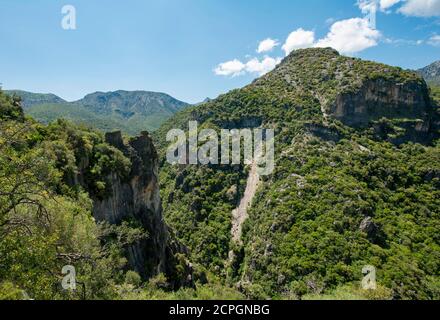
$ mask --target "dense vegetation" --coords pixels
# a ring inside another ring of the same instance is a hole
[[[433,99],[438,103],[436,104],[440,105],[440,86],[431,86],[431,92]]]
[[[243,245],[231,242],[231,210],[238,206],[246,183],[247,168],[243,166],[171,166],[164,161],[161,178],[166,219],[178,236],[191,250],[193,259],[229,281],[251,298],[280,298],[353,297],[362,298],[363,292],[358,290],[363,266],[370,264],[377,268],[379,288],[375,295],[363,298],[432,299],[440,297],[439,266],[440,244],[436,231],[439,227],[439,145],[426,140],[426,146],[409,142],[396,146],[388,142],[406,134],[395,119],[375,119],[368,128],[354,129],[323,115],[339,95],[358,90],[365,81],[380,79],[385,83],[412,83],[415,87],[426,88],[424,82],[416,73],[380,64],[341,56],[331,49],[310,49],[294,52],[273,71],[245,88],[233,91],[205,104],[182,111],[168,121],[155,134],[163,157],[166,144],[164,137],[170,128],[188,129],[188,120],[198,120],[200,128],[249,128],[262,126],[275,129],[276,169],[272,175],[264,178],[244,228]],[[232,263],[228,258],[229,250],[236,252]]]
[[[130,161],[118,150],[104,143],[102,134],[61,120],[46,126],[24,117],[19,98],[6,95],[0,90],[0,299],[172,299],[221,298],[225,299],[242,298],[241,294],[219,284],[218,280],[196,284],[196,288],[182,288],[176,292],[170,292],[167,280],[162,274],[143,282],[138,274],[128,269],[124,252],[126,247],[140,239],[149,236],[143,229],[125,222],[119,225],[110,225],[106,223],[98,223],[93,219],[91,195],[104,196],[108,186],[105,177],[110,171],[125,175]],[[75,265],[77,282],[77,291],[64,290],[61,286],[62,267],[66,265]],[[71,182],[85,154],[92,160],[84,174],[89,185],[84,188]]]
[[[440,210],[440,144],[434,131],[413,143],[402,122],[423,123],[422,119],[373,119],[367,128],[350,127],[326,114],[341,94],[359,91],[365,81],[381,80],[385,84],[411,84],[416,88],[427,89],[424,81],[415,73],[384,65],[341,56],[332,49],[309,49],[295,51],[273,71],[248,86],[197,106],[186,108],[167,121],[154,134],[162,160],[160,173],[161,189],[165,218],[175,236],[187,247],[199,280],[194,287],[170,292],[168,281],[163,274],[147,280],[127,268],[124,250],[130,244],[150,235],[140,227],[126,222],[116,226],[97,222],[92,218],[92,198],[105,197],[111,187],[105,177],[111,172],[124,177],[131,161],[120,151],[105,143],[101,133],[61,120],[44,125],[24,116],[19,97],[0,94],[0,258],[0,299],[211,299],[440,299]],[[243,229],[242,243],[235,243],[231,238],[232,210],[237,207],[244,192],[250,167],[244,165],[172,166],[165,161],[166,133],[173,128],[187,129],[189,120],[197,120],[200,128],[274,128],[276,163],[273,174],[263,177]],[[50,114],[48,110],[57,110],[57,103],[31,107],[48,119],[89,117],[85,104],[73,111]],[[79,289],[73,293],[61,289],[61,268],[68,264],[76,264]],[[132,111],[111,108],[113,104],[97,95],[89,97],[101,114],[109,113],[126,121]],[[373,291],[359,289],[364,265],[373,265],[377,271],[378,289]],[[85,154],[91,161],[85,172],[86,186],[72,182]],[[97,127],[107,130],[108,119],[98,116],[92,119]],[[439,101],[439,89],[431,87],[432,100]],[[433,107],[431,123],[438,121],[438,107]]]
[[[439,204],[440,192],[440,146],[430,147],[408,144],[399,148],[384,142],[375,142],[367,138],[353,137],[349,140],[344,139],[336,143],[322,141],[314,136],[297,136],[292,147],[279,158],[274,175],[259,191],[245,229],[245,260],[242,266],[246,281],[251,284],[249,290],[261,298],[277,293],[294,297],[312,293],[321,293],[345,283],[359,281],[362,277],[362,266],[373,265],[377,268],[378,283],[393,290],[392,297],[402,299],[439,299],[440,244],[437,231],[440,226]]]
[[[1,187],[0,200],[0,254],[2,258],[0,270],[1,297],[20,298],[27,296],[38,299],[46,299],[68,297],[60,290],[61,268],[75,260],[81,280],[87,290],[80,293],[88,298],[99,297],[109,297],[110,285],[122,277],[123,258],[119,254],[117,246],[111,245],[104,249],[100,244],[100,237],[104,235],[104,228],[95,224],[90,213],[91,205],[89,197],[79,190],[71,190],[62,181],[63,172],[56,167],[62,163],[67,167],[74,161],[71,146],[63,138],[52,140],[48,138],[52,134],[56,136],[60,128],[59,123],[47,128],[28,120],[24,120],[16,110],[20,110],[19,105],[0,92],[1,101],[0,156],[0,183]]]
[[[92,112],[83,106],[70,104],[40,104],[32,107],[27,110],[26,113],[42,123],[49,124],[59,119],[64,119],[76,124],[83,126],[93,127],[94,128],[106,132],[118,129],[122,129],[122,127],[118,121],[106,115],[99,115]]]

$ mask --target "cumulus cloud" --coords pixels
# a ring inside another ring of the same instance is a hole
[[[243,73],[246,66],[242,62],[237,59],[235,59],[222,63],[220,63],[214,70],[214,71],[216,75],[229,76],[235,77]]]
[[[377,45],[381,37],[381,33],[372,26],[367,18],[354,18],[335,22],[331,25],[330,30],[326,36],[318,40],[315,39],[315,32],[301,28],[291,32],[282,46],[282,50],[288,55],[294,50],[313,47],[331,47],[343,54],[354,54]],[[214,69],[214,73],[217,75],[234,77],[248,73],[262,75],[272,70],[280,63],[282,58],[266,56],[262,59],[249,57],[245,63],[237,59],[232,60],[221,63]],[[271,51],[280,44],[275,39],[267,38],[259,43],[257,50],[258,54]],[[396,4],[399,0],[381,0],[381,2],[374,3],[380,3],[382,8],[386,9]],[[364,9],[371,0],[359,1],[358,5]],[[389,40],[390,44],[394,40]]]
[[[246,71],[250,73],[256,73],[260,75],[260,76],[265,74],[272,70],[276,67],[276,65],[280,63],[282,59],[280,58],[276,58],[268,57],[269,56],[266,57],[260,61],[259,59],[255,58],[254,58],[250,60],[246,63]]]
[[[428,41],[428,44],[433,46],[440,47],[440,35],[436,35],[432,36]]]
[[[260,42],[259,47],[258,45],[257,53],[261,53],[268,52],[272,51],[275,47],[279,45],[278,41],[270,38],[268,38]]]
[[[236,76],[243,75],[247,73],[254,74],[263,75],[272,70],[281,62],[282,58],[274,58],[267,56],[262,59],[253,58],[248,61],[244,63],[236,59],[219,64],[214,70],[216,75],[236,77]]]
[[[343,54],[351,54],[359,52],[371,47],[376,46],[381,35],[379,31],[371,27],[368,19],[356,18],[343,20],[333,23],[328,34],[323,38],[315,41],[315,33],[312,31],[308,31],[301,28],[291,33],[282,47],[286,54],[287,55],[294,50],[303,48],[316,47],[331,47]]]
[[[315,47],[331,47],[344,54],[351,54],[359,52],[371,47],[376,46],[381,35],[379,31],[370,27],[368,19],[356,18],[339,21],[332,25],[330,31],[325,38],[319,40],[315,45]]]
[[[294,50],[298,49],[311,47],[314,45],[315,41],[315,35],[313,31],[307,31],[301,28],[300,28],[290,33],[290,34],[287,39],[282,48],[285,52],[286,56],[292,52]]]
[[[398,11],[403,14],[409,16],[423,17],[427,17],[440,16],[440,0],[405,0],[405,2],[402,6]]]

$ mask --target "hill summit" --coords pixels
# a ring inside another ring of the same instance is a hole
[[[389,140],[398,143],[411,140],[428,143],[437,135],[438,125],[437,109],[430,96],[429,88],[421,76],[415,72],[378,63],[340,55],[336,50],[329,48],[312,48],[293,51],[272,71],[243,88],[232,91],[206,103],[201,107],[190,108],[170,120],[164,128],[184,118],[213,122],[220,127],[232,128],[253,127],[265,124],[284,130],[286,126],[280,124],[300,125],[310,128],[312,122],[315,126],[328,127],[342,124],[349,127],[363,129],[374,128],[380,136],[388,136]],[[395,134],[384,133],[382,119],[386,119],[393,128],[399,128]]]
[[[315,108],[319,106],[323,117],[337,119],[348,125],[355,126],[366,126],[372,121],[385,117],[396,119],[419,119],[428,120],[433,111],[430,101],[428,89],[422,78],[412,71],[408,71],[378,63],[342,56],[336,51],[329,48],[323,49],[308,49],[294,51],[272,72],[255,81],[251,86],[262,87],[268,86],[278,94],[292,100],[303,97],[315,102]]]

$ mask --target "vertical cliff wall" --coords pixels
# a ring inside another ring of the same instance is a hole
[[[132,139],[125,145],[120,132],[106,134],[106,142],[122,151],[126,157],[130,159],[132,164],[131,171],[127,179],[123,179],[113,172],[106,178],[111,188],[111,194],[103,199],[94,199],[94,207],[93,211],[95,218],[99,221],[106,221],[112,224],[118,224],[127,219],[133,219],[139,222],[148,232],[148,238],[128,248],[128,257],[130,265],[140,274],[144,276],[150,276],[164,272],[167,258],[166,247],[168,240],[168,230],[163,220],[161,202],[158,183],[158,157],[152,141],[145,131],[141,136]]]
[[[142,226],[148,233],[148,237],[134,244],[127,248],[127,256],[130,268],[136,271],[145,279],[162,273],[166,275],[173,287],[178,287],[184,285],[192,285],[192,267],[179,253],[186,255],[186,248],[172,238],[168,228],[163,219],[158,177],[158,155],[149,134],[145,131],[139,136],[124,142],[121,131],[105,134],[105,143],[121,151],[132,163],[128,175],[122,176],[119,172],[111,171],[104,177],[107,191],[104,196],[90,192],[93,202],[93,215],[97,221],[105,221],[111,224],[119,224],[125,221],[134,221]],[[80,184],[89,189],[90,184],[86,173],[90,164],[89,158],[80,159],[79,171],[74,183]]]
[[[336,102],[332,107],[329,114],[350,126],[367,126],[373,120],[377,120],[383,117],[391,119],[414,119],[429,120],[432,116],[433,109],[430,101],[428,88],[424,82],[415,80],[404,83],[397,83],[394,81],[387,81],[383,79],[365,81],[357,91],[337,95]]]

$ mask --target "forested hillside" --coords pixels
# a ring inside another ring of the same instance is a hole
[[[185,248],[173,239],[163,222],[160,201],[156,204],[157,198],[155,152],[148,135],[122,140],[120,133],[106,135],[59,120],[46,126],[24,116],[19,98],[6,95],[0,90],[0,299],[147,299],[242,298],[240,294],[231,289],[219,285],[218,281],[204,273],[203,269],[188,264]],[[76,273],[76,291],[66,290],[61,287],[63,277],[62,268],[67,265],[74,265]],[[145,195],[138,200],[132,192],[141,192]],[[125,206],[119,207],[115,199],[120,199]]]
[[[170,128],[188,129],[188,120],[198,120],[200,128],[273,128],[275,132],[276,165],[272,175],[263,178],[244,226],[242,244],[233,241],[231,235],[232,212],[238,205],[243,195],[249,168],[242,166],[171,166],[164,161],[161,173],[161,185],[167,222],[174,228],[178,238],[191,249],[193,259],[238,287],[247,297],[263,299],[270,298],[357,297],[363,266],[372,264],[376,268],[379,288],[371,298],[431,299],[440,297],[440,281],[439,204],[440,152],[438,140],[438,106],[430,99],[428,86],[416,73],[385,65],[341,56],[332,49],[307,49],[293,52],[274,70],[243,89],[235,90],[203,105],[184,110],[165,123],[155,135],[163,158],[166,144],[164,138]]]
[[[427,85],[417,73],[377,63],[342,56],[332,49],[307,49],[294,51],[274,70],[245,87],[180,111],[151,136],[142,131],[134,137],[125,136],[119,131],[104,133],[56,119],[46,126],[25,115],[19,96],[0,93],[0,277],[0,299],[398,299],[440,299],[440,158],[438,89]],[[275,170],[269,175],[257,177],[251,165],[170,165],[165,158],[168,130],[179,128],[187,132],[190,119],[199,122],[199,129],[266,128],[275,131]],[[78,290],[72,291],[61,289],[62,269],[66,264],[76,266]],[[377,290],[360,290],[363,268],[368,265],[377,269]],[[102,99],[98,96],[89,97],[102,113],[116,112],[119,96]],[[248,200],[250,204],[244,224],[237,225],[234,216]]]
[[[19,99],[13,99],[0,92],[0,183],[1,187],[0,200],[0,254],[1,258],[0,277],[0,297],[5,298],[28,298],[39,299],[70,298],[70,293],[61,291],[62,267],[67,264],[75,263],[81,283],[85,286],[86,291],[81,290],[76,298],[110,298],[115,285],[123,282],[124,275],[123,271],[124,261],[121,244],[115,241],[107,246],[101,246],[100,241],[111,230],[104,225],[96,225],[91,214],[92,204],[90,198],[84,191],[70,187],[63,182],[63,173],[73,169],[75,161],[73,136],[89,144],[100,139],[99,135],[73,127],[61,122],[45,127],[29,119],[24,119]],[[143,233],[137,232],[139,236]]]
[[[431,93],[433,98],[439,106],[440,102],[440,86],[433,86],[435,85],[431,86]]]

